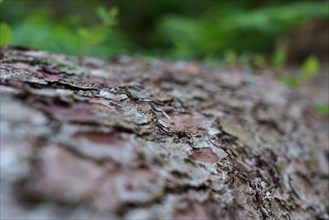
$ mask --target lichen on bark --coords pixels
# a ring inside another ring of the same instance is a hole
[[[283,219],[329,219],[328,188],[328,125],[323,118],[318,118],[310,107],[310,98],[305,94],[291,90],[267,77],[253,74],[247,71],[232,71],[221,68],[209,68],[198,64],[125,57],[118,58],[107,61],[90,58],[79,59],[62,55],[56,55],[43,51],[10,47],[2,47],[1,52],[1,68],[1,217],[5,219],[23,218],[32,219],[48,218],[57,219]]]

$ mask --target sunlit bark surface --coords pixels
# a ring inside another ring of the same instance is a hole
[[[208,67],[192,63],[121,57],[107,61],[90,58],[77,58],[21,48],[1,48],[1,93],[1,219],[175,219],[329,219],[328,182],[329,178],[328,119],[319,116],[313,111],[310,98],[305,94],[289,89],[268,77],[247,71]]]

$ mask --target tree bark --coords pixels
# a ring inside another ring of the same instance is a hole
[[[120,57],[107,61],[90,58],[79,58],[51,54],[47,52],[15,47],[2,47],[1,56],[1,219],[229,219],[329,219],[328,188],[329,173],[328,168],[329,153],[328,146],[328,118],[319,117],[311,108],[311,100],[306,94],[292,90],[264,75],[256,75],[249,71],[229,70],[220,67],[212,68],[192,63],[154,60],[126,57]]]

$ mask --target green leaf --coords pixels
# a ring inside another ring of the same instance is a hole
[[[12,30],[9,25],[3,22],[1,23],[0,24],[0,46],[5,45],[11,44],[13,41],[13,35]]]
[[[277,70],[281,70],[284,66],[286,62],[287,57],[287,53],[285,48],[283,47],[278,47],[274,53],[272,59],[272,64],[273,68]]]
[[[319,113],[323,115],[329,115],[329,104],[321,103],[315,103],[313,106],[315,110]]]
[[[106,9],[102,6],[98,6],[96,9],[96,12],[98,16],[102,21],[102,22],[106,23],[108,20],[108,13]]]
[[[104,25],[107,26],[111,26],[116,24],[117,22],[116,17],[119,13],[119,12],[118,8],[114,7],[109,10],[108,10],[102,6],[98,6],[96,9],[96,12],[98,16],[101,20]]]
[[[302,65],[300,70],[301,74],[302,81],[303,80],[309,80],[318,74],[320,69],[320,66],[318,58],[314,57],[316,56],[311,55],[306,59]]]
[[[294,89],[298,88],[300,86],[300,82],[299,82],[298,78],[294,77],[296,76],[288,75],[284,75],[280,77],[279,81],[285,84]]]
[[[267,66],[267,62],[265,56],[258,54],[254,55],[254,56],[252,60],[253,65],[256,67],[261,69],[266,67]]]

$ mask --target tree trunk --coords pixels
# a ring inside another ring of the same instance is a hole
[[[191,63],[121,57],[107,61],[90,58],[75,58],[22,48],[2,47],[1,56],[1,219],[152,219],[329,219],[328,189],[329,171],[328,129],[327,118],[320,117],[311,108],[311,99],[305,94],[290,89],[265,76],[256,75],[247,71],[229,70],[218,67],[211,68]]]

